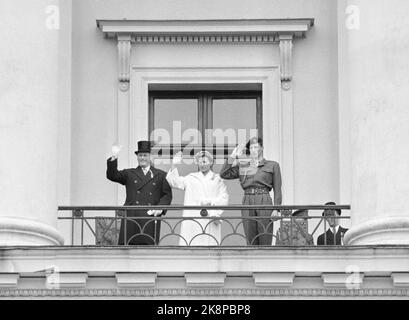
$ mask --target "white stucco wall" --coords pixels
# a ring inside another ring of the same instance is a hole
[[[94,21],[99,18],[156,19],[256,19],[314,17],[315,25],[305,38],[294,43],[294,81],[295,186],[295,203],[322,203],[328,200],[338,200],[339,191],[337,133],[337,20],[336,3],[328,1],[252,1],[245,2],[229,1],[208,1],[204,3],[199,1],[91,1],[73,1],[73,42],[72,137],[72,204],[110,204],[115,202],[115,187],[105,180],[105,159],[115,138],[114,127],[114,106],[116,102],[117,56],[116,42],[104,39]],[[204,54],[201,45],[189,48],[190,53],[180,47],[146,46],[133,50],[133,62],[139,66],[198,65],[240,65],[265,66],[277,64],[277,45],[233,46],[226,48],[219,46],[213,47]]]

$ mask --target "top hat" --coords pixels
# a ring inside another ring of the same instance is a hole
[[[149,141],[138,141],[138,150],[134,152],[136,153],[134,154],[142,153],[151,153],[151,142]]]
[[[336,205],[336,203],[334,202],[329,202],[325,203],[325,205]],[[341,213],[341,209],[335,209],[335,210],[338,214],[340,217]],[[324,210],[322,214],[322,216],[324,216],[325,210]],[[327,208],[326,210],[328,210]]]

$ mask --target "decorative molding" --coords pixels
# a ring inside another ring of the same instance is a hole
[[[242,44],[273,43],[278,43],[277,35],[272,34],[270,35],[248,35],[244,34],[236,35],[192,35],[186,34],[184,35],[151,35],[147,36],[143,35],[139,35],[135,36],[135,43],[138,44]]]
[[[116,276],[118,287],[155,287],[157,274],[155,273],[116,273],[115,277]]]
[[[293,282],[295,275],[294,273],[254,273],[253,275],[254,281],[256,286],[263,287],[288,287],[293,285]]]
[[[281,75],[282,88],[285,90],[289,90],[291,88],[292,74],[292,59],[293,39],[293,35],[289,34],[287,35],[280,35],[279,38],[280,59]]]
[[[214,42],[269,42],[274,41],[277,36],[283,34],[291,34],[295,37],[305,37],[306,32],[314,25],[314,19],[310,18],[303,19],[263,19],[221,20],[139,20],[106,20],[100,19],[96,20],[97,26],[103,32],[106,37],[111,38],[121,34],[129,34],[136,37],[136,41],[140,43],[146,42],[151,43],[186,43],[195,42],[199,43]]]
[[[364,276],[362,273],[358,275],[358,278],[354,277],[354,283],[352,284],[350,283],[349,278],[352,275],[348,273],[323,273],[321,276],[323,283],[325,287],[343,287],[345,288],[349,284],[356,286],[358,286],[362,285]]]
[[[226,274],[224,273],[219,273],[213,272],[211,273],[185,273],[186,285],[189,287],[223,287],[225,282]]]
[[[5,274],[0,274],[0,288],[11,287],[17,287],[18,282],[19,278],[20,277],[18,273],[3,273]]]
[[[337,297],[401,297],[407,299],[409,296],[409,289],[389,289],[381,288],[359,289],[334,289],[280,289],[276,288],[260,289],[232,288],[233,289],[217,288],[177,288],[155,289],[142,288],[140,289],[129,288],[125,289],[109,288],[89,289],[81,289],[77,288],[69,289],[4,289],[0,288],[0,297],[97,297],[166,297],[170,296],[175,297],[187,296],[191,298],[194,297],[211,297],[215,296],[226,297],[238,297],[242,296],[249,297],[276,297],[281,298],[286,297],[307,297],[311,298],[318,297],[326,297],[330,298]]]
[[[85,287],[87,283],[88,273],[61,273],[57,272],[53,272],[46,275],[46,286],[54,288],[68,288]]]
[[[394,286],[399,287],[409,287],[409,273],[392,273],[391,276]]]
[[[118,35],[118,76],[119,86],[122,91],[126,91],[129,89],[130,75],[130,70],[131,48],[131,35]]]

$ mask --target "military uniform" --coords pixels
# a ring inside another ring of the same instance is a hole
[[[117,171],[117,159],[113,160],[107,159],[107,170],[106,174],[108,179],[126,186],[126,196],[125,205],[170,205],[172,198],[172,191],[166,179],[166,173],[151,166],[149,172],[145,175],[141,167],[134,168]],[[127,216],[132,218],[126,221],[126,236],[125,233],[125,224],[122,220],[118,243],[120,245],[126,244],[137,245],[149,245],[158,244],[160,232],[160,221],[156,221],[156,231],[154,220],[144,219],[135,219],[132,217],[151,217],[147,214],[147,210],[134,210],[128,211]],[[165,211],[161,214],[164,215]]]
[[[249,205],[264,205],[273,204],[272,200],[269,193],[272,189],[274,190],[274,205],[281,205],[282,201],[281,184],[282,184],[280,167],[278,163],[274,161],[270,161],[263,159],[256,166],[249,163],[232,165],[234,159],[230,157],[225,163],[219,175],[225,179],[239,179],[245,194],[243,198],[242,204]],[[271,218],[271,210],[242,210],[242,217],[268,217],[268,219],[262,219],[258,220],[244,219],[243,224],[244,229],[247,239],[249,245],[272,245],[273,224]]]

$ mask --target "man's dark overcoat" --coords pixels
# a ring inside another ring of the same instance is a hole
[[[166,172],[151,166],[150,171],[145,175],[141,167],[126,169],[117,171],[117,159],[112,161],[108,158],[107,163],[107,170],[106,175],[109,180],[125,185],[126,189],[126,199],[124,205],[169,205],[172,200],[172,191],[166,179]],[[146,219],[135,219],[132,217],[152,217],[147,214],[147,210],[133,210],[127,212],[127,217],[131,217],[126,224],[126,233],[124,219],[121,224],[118,245],[126,244],[135,245],[149,245],[158,244],[160,233],[160,221],[156,221],[156,231],[154,220]],[[166,212],[165,210],[162,214],[163,216]]]

